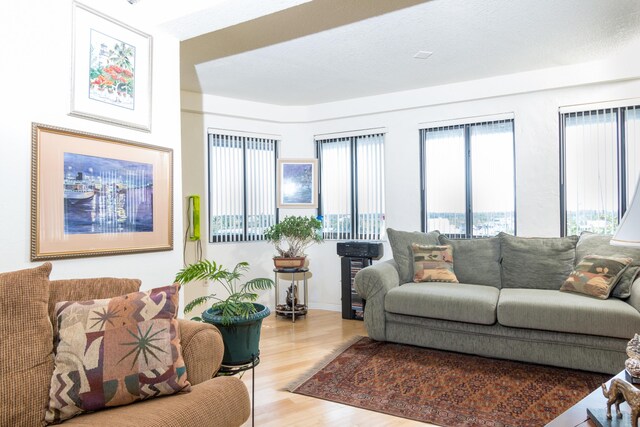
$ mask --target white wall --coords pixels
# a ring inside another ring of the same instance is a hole
[[[0,37],[4,45],[0,70],[2,85],[2,100],[0,104],[0,272],[38,266],[41,262],[30,263],[30,215],[31,123],[34,122],[172,148],[174,152],[174,204],[178,207],[175,212],[174,251],[53,261],[52,279],[107,276],[141,278],[145,289],[170,283],[181,265],[181,194],[182,184],[180,132],[179,41],[151,28],[137,28],[153,35],[153,57],[152,132],[148,133],[69,116],[70,106],[70,88],[72,17],[71,1],[62,2],[25,1],[9,3],[0,16]],[[95,8],[106,7],[103,3],[91,0],[85,3]],[[126,22],[135,27],[136,23]]]
[[[430,88],[305,107],[284,107],[189,93],[182,93],[183,123],[189,120],[191,129],[183,129],[184,152],[199,147],[204,151],[206,128],[211,127],[282,134],[281,157],[313,157],[313,136],[319,134],[382,127],[387,127],[385,143],[386,179],[386,218],[388,227],[404,230],[420,230],[419,157],[419,142],[418,129],[425,126],[419,123],[510,113],[515,114],[517,230],[520,236],[558,236],[560,228],[558,110],[561,106],[640,98],[640,60],[630,52],[624,51],[592,63],[561,67]],[[310,281],[310,305],[314,308],[340,309],[340,268],[334,240],[309,249],[313,277]],[[272,247],[263,243],[207,244],[207,257],[231,262],[251,260],[255,275],[268,273],[271,268]],[[198,194],[207,194],[204,173],[207,160],[202,160],[199,173],[185,167],[185,186],[189,180]],[[315,216],[314,210],[292,212]],[[389,246],[385,243],[385,258],[391,258]],[[283,216],[291,213],[281,210]]]

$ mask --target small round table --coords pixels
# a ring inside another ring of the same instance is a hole
[[[299,268],[274,268],[275,278],[275,302],[276,306],[275,309],[276,315],[291,316],[292,322],[295,322],[296,316],[306,315],[308,308],[308,295],[307,272],[310,270],[304,266]],[[285,300],[285,304],[279,304],[279,298],[280,274],[291,274],[291,284],[288,290],[290,297],[290,301]],[[300,279],[296,279],[295,274],[303,273],[302,285],[303,287],[303,303],[298,302],[298,284],[300,283]]]

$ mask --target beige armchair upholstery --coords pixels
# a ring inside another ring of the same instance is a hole
[[[47,263],[41,267],[12,273],[0,274],[0,290],[4,311],[0,311],[0,331],[10,338],[11,346],[1,346],[0,356],[0,426],[24,427],[45,426],[44,415],[49,392],[48,386],[53,372],[53,309],[58,301],[110,298],[139,290],[140,280],[134,279],[97,278],[48,281],[51,265]],[[250,412],[250,399],[244,383],[235,377],[213,377],[220,367],[224,349],[220,332],[212,325],[179,319],[183,357],[186,365],[188,378],[192,385],[191,392],[151,399],[119,407],[81,415],[66,421],[63,425],[86,426],[124,426],[167,427],[238,426],[248,419]],[[20,330],[24,330],[23,337],[38,337],[42,343],[25,342],[21,350],[19,340]]]

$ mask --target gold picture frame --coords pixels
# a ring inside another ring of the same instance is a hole
[[[173,250],[173,149],[40,124],[32,123],[31,225],[31,261]]]
[[[318,159],[278,159],[277,192],[277,208],[318,208]]]

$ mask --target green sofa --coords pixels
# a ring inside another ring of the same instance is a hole
[[[355,289],[366,301],[364,320],[369,336],[374,339],[479,355],[612,374],[624,369],[626,343],[640,330],[640,284],[633,285],[640,268],[640,250],[609,245],[610,236],[584,233],[579,238],[575,236],[560,238],[521,238],[502,233],[493,238],[452,240],[437,232],[413,233],[388,229],[394,259],[375,264],[360,271],[355,278]],[[581,294],[558,291],[577,263],[586,255],[624,255],[634,259],[614,289],[610,298],[603,300]],[[410,243],[434,245],[450,244],[453,248],[454,271],[460,283],[413,283],[413,261]]]

